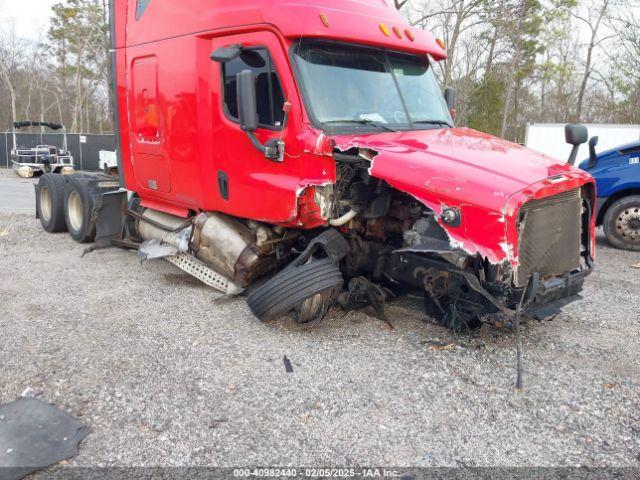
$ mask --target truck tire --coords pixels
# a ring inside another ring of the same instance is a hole
[[[328,309],[327,303],[329,299],[338,288],[342,287],[344,280],[340,271],[335,262],[328,258],[314,259],[300,266],[291,266],[284,269],[262,285],[252,291],[247,298],[248,305],[256,317],[262,321],[268,320],[290,311],[302,308],[302,317],[298,314],[298,318],[304,322],[321,318]],[[314,311],[315,317],[311,319],[310,309]],[[313,305],[309,305],[310,298]]]
[[[93,198],[88,186],[89,179],[81,176],[71,176],[66,187],[64,199],[64,215],[67,227],[71,237],[76,241],[80,243],[85,243],[93,241],[95,237],[95,225],[92,225],[90,220],[94,204]]]
[[[341,289],[341,287],[337,287],[314,295],[306,299],[296,306],[291,312],[293,318],[296,323],[306,323],[323,318],[337,299]]]
[[[44,230],[50,233],[63,232],[67,230],[64,211],[64,202],[66,182],[62,175],[47,173],[40,177],[36,191],[36,203],[37,215]]]
[[[611,245],[617,248],[622,249],[640,251],[640,195],[630,195],[619,199],[610,205],[607,210],[604,217],[603,224],[604,231],[607,238]]]

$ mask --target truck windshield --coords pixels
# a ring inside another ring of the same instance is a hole
[[[453,123],[439,86],[434,76],[427,57],[385,51],[379,49],[302,41],[296,49],[294,55],[310,112],[311,117],[323,127],[354,129],[406,130],[450,127]]]

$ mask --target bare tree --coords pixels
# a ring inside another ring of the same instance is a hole
[[[589,40],[587,44],[584,70],[581,81],[575,110],[574,121],[581,121],[585,94],[589,79],[592,74],[592,66],[594,51],[598,45],[611,36],[604,37],[600,37],[601,26],[608,12],[610,5],[610,0],[589,0],[589,3],[585,4],[583,9],[584,13],[569,11],[570,15],[586,26],[589,32]]]
[[[414,12],[413,25],[419,25],[423,28],[429,28],[437,30],[441,34],[447,48],[447,59],[442,65],[442,77],[444,86],[451,86],[453,72],[458,60],[457,56],[459,43],[465,32],[470,32],[477,26],[484,23],[481,15],[489,8],[489,0],[448,0],[443,3],[434,4],[430,3],[423,3],[421,9]]]
[[[19,43],[15,34],[15,26],[12,22],[7,29],[3,30],[0,34],[0,79],[9,95],[11,110],[11,122],[17,121],[17,97],[13,73],[17,69],[17,65],[19,61],[20,50]]]
[[[502,116],[501,135],[504,138],[506,134],[508,118],[512,103],[515,90],[515,81],[516,73],[519,67],[521,58],[523,37],[522,36],[523,27],[527,10],[527,4],[526,0],[520,0],[519,4],[517,8],[515,17],[511,23],[510,34],[511,32],[511,40],[513,44],[513,52],[511,61],[509,65],[508,76],[506,83],[506,90]]]

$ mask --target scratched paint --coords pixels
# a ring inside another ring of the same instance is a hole
[[[518,265],[518,246],[517,217],[520,207],[528,200],[550,196],[594,182],[590,175],[565,163],[510,142],[466,128],[380,133],[333,137],[337,149],[345,151],[355,147],[378,152],[371,159],[370,175],[386,181],[393,187],[412,196],[434,211],[439,223],[448,235],[452,246],[473,255],[479,254],[495,264],[507,261],[514,267]],[[461,209],[462,221],[460,227],[452,227],[443,223],[440,218],[444,204]]]

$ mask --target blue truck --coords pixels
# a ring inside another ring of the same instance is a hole
[[[596,148],[598,137],[592,137],[589,141],[589,158],[579,164],[580,168],[592,174],[597,184],[597,212],[596,221],[598,226],[603,226],[604,232],[609,242],[616,248],[640,251],[640,141],[625,144],[596,154]]]

